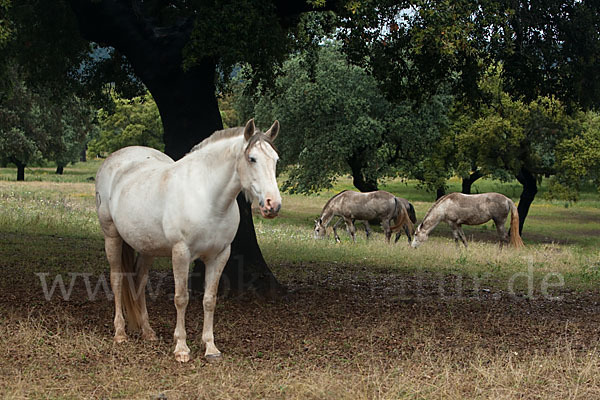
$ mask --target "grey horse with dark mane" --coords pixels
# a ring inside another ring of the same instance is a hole
[[[371,235],[368,221],[376,219],[380,220],[388,243],[393,232],[397,231],[402,227],[406,226],[407,236],[414,229],[413,224],[405,206],[391,193],[384,191],[376,191],[363,193],[345,190],[332,197],[325,205],[320,216],[315,222],[314,238],[325,238],[327,226],[335,216],[341,217],[333,226],[335,240],[340,241],[336,228],[343,220],[354,243],[356,229],[354,223],[357,219],[365,223],[367,238]]]
[[[429,210],[417,228],[412,243],[412,247],[416,248],[426,241],[430,232],[441,222],[445,222],[451,227],[453,236],[457,245],[459,238],[466,247],[467,245],[466,237],[462,229],[462,225],[480,225],[490,220],[494,221],[498,233],[502,242],[509,242],[513,247],[518,248],[524,246],[519,233],[519,215],[514,202],[504,195],[497,193],[491,193],[468,195],[460,193],[452,193],[439,198]],[[510,236],[505,227],[509,213],[511,214],[510,227]]]

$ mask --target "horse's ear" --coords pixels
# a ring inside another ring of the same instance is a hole
[[[280,125],[277,119],[275,121],[271,127],[265,134],[271,141],[274,141],[278,134],[279,133]]]
[[[255,126],[254,119],[250,119],[247,123],[244,129],[244,137],[247,142],[250,138],[251,138],[255,131]]]

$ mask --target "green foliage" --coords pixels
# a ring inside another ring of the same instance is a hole
[[[100,155],[105,155],[127,146],[136,145],[152,147],[162,151],[165,149],[162,140],[163,129],[158,109],[150,93],[130,100],[114,98],[115,110],[113,114],[101,109],[98,117],[100,125],[99,136],[91,140],[88,146],[88,152],[91,156]]]
[[[61,102],[60,99],[53,98],[46,92],[37,92],[32,90],[23,82],[18,66],[11,64],[9,70],[10,81],[4,82],[5,94],[0,97],[0,159],[3,163],[10,162],[20,165],[28,165],[46,158],[56,162],[60,166],[64,166],[77,159],[83,148],[88,133],[92,128],[92,114],[90,108],[79,99],[75,98]]]
[[[592,181],[600,191],[600,114],[593,112],[586,112],[578,115],[577,121],[577,130],[576,134],[560,143],[557,147],[557,174],[551,187],[551,197],[560,198],[570,200],[575,200],[580,189],[586,182]]]
[[[360,158],[362,170],[375,180],[379,174],[377,166],[381,161],[378,149],[387,125],[386,118],[391,108],[376,88],[375,81],[360,68],[347,65],[341,54],[333,47],[325,47],[320,51],[313,77],[304,67],[302,57],[295,57],[284,66],[285,75],[278,79],[274,96],[270,99],[265,96],[256,106],[256,115],[259,122],[277,118],[286,129],[278,144],[282,155],[282,163],[288,167],[289,176],[283,187],[292,192],[312,192],[332,185],[337,175],[351,172],[350,159]]]
[[[290,53],[310,48],[322,38],[324,34],[333,29],[333,15],[324,13],[319,16],[294,15],[282,21],[278,14],[278,4],[269,0],[192,1],[195,17],[191,37],[184,50],[184,68],[189,69],[202,64],[203,60],[210,59],[217,63],[219,72],[218,83],[223,84],[228,82],[233,70],[237,65],[245,64],[251,67],[245,70],[254,85],[259,83],[266,84],[272,83],[281,65]],[[309,3],[310,7],[322,7],[322,0]]]
[[[11,162],[26,165],[41,160],[43,152],[47,151],[48,143],[48,132],[46,128],[49,120],[44,113],[46,109],[43,104],[43,99],[38,95],[30,90],[21,79],[16,66],[12,65],[10,69],[10,81],[4,83],[5,92],[0,98],[0,155],[2,163]]]
[[[63,167],[71,163],[79,160],[85,148],[86,143],[88,139],[97,135],[98,126],[95,120],[95,111],[84,101],[76,97],[67,100],[62,104],[60,115],[57,115],[54,121],[49,147],[46,157],[56,163],[58,167]]]
[[[0,48],[2,48],[8,41],[10,37],[12,32],[11,23],[8,17],[8,10],[11,6],[11,0],[0,0]]]
[[[348,64],[336,44],[324,45],[318,52],[316,62],[311,69],[304,56],[297,56],[285,63],[282,76],[278,78],[273,92],[262,92],[254,100],[247,95],[240,95],[236,102],[239,115],[246,117],[255,115],[260,124],[267,124],[274,119],[279,119],[285,132],[278,141],[283,166],[287,168],[287,178],[284,183],[284,189],[292,192],[309,193],[330,187],[341,174],[352,174],[355,186],[361,189],[376,186],[381,177],[397,174],[401,166],[409,168],[411,159],[418,159],[421,150],[418,146],[433,136],[430,128],[438,122],[445,109],[438,104],[431,104],[429,110],[413,111],[409,103],[395,105],[387,101],[377,86],[376,81],[362,68]]]

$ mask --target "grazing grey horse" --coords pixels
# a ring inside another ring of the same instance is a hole
[[[383,191],[377,191],[362,193],[347,190],[337,194],[327,201],[323,209],[321,215],[315,222],[314,234],[315,238],[323,238],[326,233],[327,226],[335,216],[342,217],[333,226],[335,240],[340,241],[336,228],[343,219],[345,223],[348,231],[354,243],[356,229],[354,223],[355,220],[365,221],[366,234],[368,239],[370,232],[367,220],[379,219],[385,233],[386,241],[390,241],[392,232],[396,231],[402,226],[407,225],[411,231],[413,226],[406,209],[400,204],[398,200],[393,194]]]
[[[460,193],[452,193],[439,198],[429,210],[416,230],[412,243],[412,247],[416,248],[426,241],[430,232],[442,221],[446,222],[451,227],[453,236],[457,245],[459,238],[467,248],[466,238],[461,226],[464,224],[469,225],[479,225],[493,219],[498,233],[503,242],[509,242],[509,235],[504,225],[509,213],[511,213],[510,228],[510,244],[516,248],[525,246],[519,234],[519,218],[517,208],[512,200],[500,193],[491,193],[468,195]]]

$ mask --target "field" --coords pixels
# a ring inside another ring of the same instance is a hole
[[[254,219],[260,245],[273,272],[289,291],[281,299],[267,300],[250,296],[218,299],[215,317],[215,340],[225,357],[220,364],[205,363],[201,341],[202,301],[193,293],[186,317],[188,341],[194,359],[184,366],[174,362],[172,338],[176,313],[172,298],[173,286],[168,260],[158,260],[151,274],[148,303],[151,323],[161,340],[152,344],[134,335],[126,344],[113,344],[113,306],[108,283],[108,268],[94,208],[93,178],[98,160],[66,168],[64,177],[54,176],[52,168],[26,170],[26,182],[14,183],[15,170],[0,168],[0,398],[79,399],[83,398],[170,399],[210,398],[339,399],[497,399],[600,398],[600,198],[590,187],[575,205],[543,200],[544,187],[531,208],[523,236],[527,247],[518,251],[498,248],[492,223],[464,229],[471,242],[468,251],[454,246],[448,227],[439,226],[430,240],[417,251],[408,247],[405,236],[395,245],[386,245],[379,230],[368,242],[360,225],[357,244],[351,244],[345,231],[340,244],[312,239],[313,221],[328,198],[339,190],[350,187],[350,181],[342,178],[334,190],[311,196],[284,195],[281,216],[273,220]],[[381,187],[413,202],[420,220],[435,198],[411,182],[391,181]],[[474,184],[474,192],[499,191],[518,201],[519,184],[484,181]],[[457,191],[460,182],[452,181],[452,188]]]

